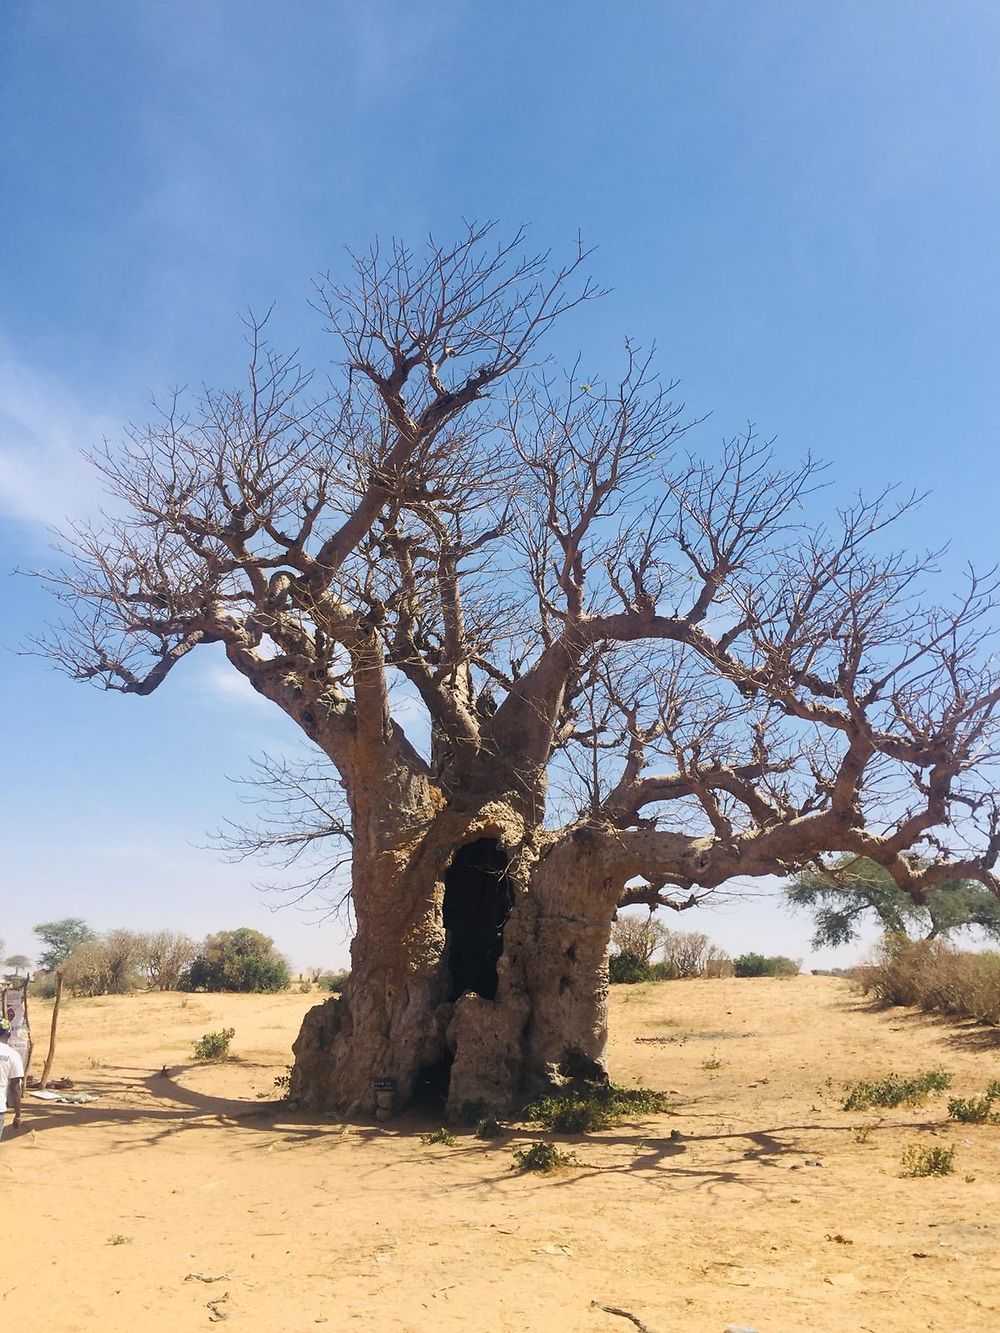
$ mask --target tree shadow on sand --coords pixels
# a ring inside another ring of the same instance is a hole
[[[500,1139],[480,1140],[472,1130],[456,1130],[454,1145],[427,1145],[420,1159],[439,1166],[467,1161],[474,1155],[482,1168],[472,1176],[448,1174],[448,1189],[464,1190],[500,1189],[522,1178],[512,1170],[511,1148],[554,1139],[577,1159],[567,1170],[536,1178],[555,1188],[570,1189],[594,1177],[628,1174],[657,1189],[686,1183],[696,1188],[739,1187],[764,1196],[780,1174],[809,1166],[791,1159],[815,1152],[815,1136],[855,1134],[857,1125],[813,1123],[739,1127],[724,1124],[716,1112],[702,1111],[692,1102],[679,1111],[687,1123],[710,1120],[718,1128],[664,1131],[664,1116],[654,1121],[631,1120],[617,1129],[588,1134],[555,1134],[536,1125],[511,1122]],[[122,1130],[114,1139],[115,1152],[155,1146],[178,1134],[226,1128],[242,1132],[232,1145],[237,1156],[277,1148],[288,1150],[325,1140],[323,1146],[360,1148],[396,1142],[409,1150],[441,1124],[441,1115],[410,1109],[386,1124],[352,1121],[301,1111],[286,1103],[215,1096],[196,1090],[181,1081],[188,1072],[205,1067],[193,1063],[153,1072],[118,1066],[107,1071],[120,1076],[106,1087],[110,1096],[141,1096],[140,1104],[123,1106],[71,1105],[26,1101],[29,1112],[20,1130],[5,1134],[5,1139],[92,1126]],[[354,1159],[352,1169],[373,1180],[397,1166],[400,1158],[381,1153]],[[732,1146],[722,1162],[693,1162],[692,1149],[714,1143]],[[889,1120],[868,1130],[876,1135],[899,1127]],[[937,1120],[906,1126],[915,1131],[937,1128]],[[618,1160],[587,1160],[610,1149]]]
[[[977,1052],[996,1050],[1000,1045],[1000,1027],[972,1019],[909,1007],[886,1005],[876,1000],[859,999],[853,1006],[856,1012],[879,1016],[895,1020],[902,1031],[908,1028],[931,1030],[940,1033],[946,1043],[958,1049]]]

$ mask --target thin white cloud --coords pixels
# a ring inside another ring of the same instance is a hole
[[[226,662],[216,662],[204,667],[198,674],[195,688],[200,692],[210,696],[214,699],[227,705],[273,711],[275,706],[257,692],[246,678]]]
[[[80,453],[121,430],[119,422],[84,405],[61,380],[21,363],[0,340],[0,515],[31,524],[60,526],[69,517],[80,517],[95,512],[102,500],[101,480]]]

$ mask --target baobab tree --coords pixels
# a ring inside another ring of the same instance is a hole
[[[94,457],[115,499],[110,518],[67,534],[65,564],[48,577],[69,614],[45,648],[74,678],[140,697],[158,689],[193,649],[220,644],[231,667],[302,729],[330,774],[317,827],[287,835],[345,839],[356,930],[346,991],[309,1012],[296,1043],[292,1090],[304,1105],[355,1114],[373,1109],[375,1080],[393,1079],[399,1106],[429,1077],[446,1085],[450,1111],[471,1100],[502,1109],[528,1090],[605,1077],[607,942],[619,905],[684,908],[738,876],[788,875],[828,854],[868,856],[917,900],[943,878],[973,877],[997,892],[998,812],[982,766],[990,758],[1000,684],[981,643],[995,603],[995,584],[973,577],[952,606],[925,606],[919,586],[928,561],[889,551],[886,529],[908,502],[857,499],[822,526],[805,521],[817,467],[780,467],[751,430],[725,445],[717,462],[698,461],[681,449],[691,425],[644,353],[626,343],[617,378],[559,375],[542,359],[541,342],[555,321],[597,294],[578,254],[554,272],[545,256],[521,257],[523,236],[497,246],[489,227],[471,227],[454,246],[431,243],[418,254],[399,244],[356,257],[350,283],[320,282],[318,305],[340,351],[331,380],[320,389],[249,320],[249,385],[167,405],[157,419]]]

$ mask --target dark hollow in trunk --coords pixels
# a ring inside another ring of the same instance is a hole
[[[494,1000],[497,994],[498,978],[497,965],[503,949],[503,929],[514,903],[514,891],[508,877],[508,856],[495,839],[481,838],[458,849],[444,877],[443,923],[445,927],[449,990],[448,999],[452,1002],[465,992],[473,992],[485,999]]]
[[[416,1076],[410,1105],[426,1114],[436,1118],[445,1115],[448,1098],[453,1057],[449,1051],[444,1057],[434,1063],[421,1067]]]

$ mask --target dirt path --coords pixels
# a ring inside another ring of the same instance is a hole
[[[719,1333],[730,1322],[768,1333],[979,1332],[1000,1322],[1000,1127],[948,1125],[943,1096],[921,1108],[853,1115],[839,1109],[844,1082],[941,1066],[954,1074],[954,1092],[968,1095],[1000,1075],[1000,1048],[969,1032],[900,1011],[872,1014],[843,981],[807,978],[686,982],[614,989],[612,1063],[616,1079],[673,1091],[675,1113],[567,1143],[581,1164],[553,1177],[513,1174],[510,1146],[537,1136],[533,1130],[487,1144],[461,1133],[454,1147],[421,1144],[428,1123],[406,1117],[383,1128],[320,1123],[265,1106],[309,997],[152,996],[72,1002],[65,1012],[58,1069],[101,1096],[88,1108],[49,1107],[30,1099],[23,1132],[0,1143],[0,1195],[4,1219],[3,1328],[188,1333],[227,1319],[234,1333],[302,1333],[311,1328],[410,1333],[633,1333],[634,1323],[597,1306],[626,1308],[653,1333]],[[900,1154],[911,1143],[957,1144],[956,1174],[943,1178],[901,1179]],[[233,1026],[235,1062],[192,1067],[191,1044],[202,1032]],[[35,1005],[37,1032],[48,1016]]]

